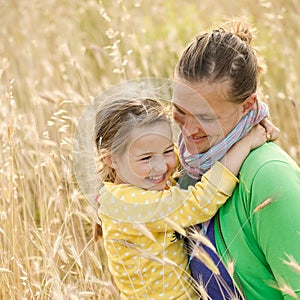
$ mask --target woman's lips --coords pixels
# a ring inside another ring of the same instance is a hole
[[[187,138],[189,142],[195,143],[200,142],[207,139],[207,138],[206,134],[205,136],[188,136]]]

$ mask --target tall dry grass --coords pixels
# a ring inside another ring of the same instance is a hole
[[[258,27],[256,44],[267,61],[268,73],[261,78],[261,86],[268,99],[274,123],[282,129],[282,135],[279,143],[300,163],[300,124],[299,120],[300,68],[297,57],[300,46],[299,6],[296,0],[216,1],[156,1],[57,0],[33,1],[17,0],[0,0],[0,80],[1,116],[0,133],[1,140],[0,195],[1,199],[0,214],[0,299],[118,299],[109,274],[101,242],[96,244],[92,241],[92,226],[96,217],[94,210],[79,190],[74,173],[72,161],[72,143],[78,121],[87,104],[98,94],[121,81],[143,77],[171,77],[179,53],[196,33],[220,23],[223,18],[244,15]]]

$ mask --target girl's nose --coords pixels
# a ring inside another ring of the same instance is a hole
[[[150,161],[151,170],[151,174],[153,174],[160,173],[156,175],[158,175],[167,171],[167,164],[165,159],[162,155],[158,154],[153,156],[152,157]]]

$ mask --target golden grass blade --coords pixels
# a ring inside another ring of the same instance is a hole
[[[165,217],[163,220],[165,223],[177,232],[183,236],[186,237],[186,230],[183,228],[177,223],[168,217]]]
[[[0,268],[0,273],[5,273],[14,274],[12,271],[6,268]]]
[[[151,240],[154,242],[156,242],[156,240],[153,235],[150,231],[145,225],[141,224],[135,224],[134,227],[146,236]]]
[[[268,198],[268,199],[259,204],[254,210],[253,212],[256,213],[264,208],[274,202],[275,201],[271,198]]]
[[[198,247],[194,247],[193,251],[192,252],[192,256],[197,258],[198,259],[203,262],[206,267],[211,270],[214,274],[219,275],[220,273],[218,268],[215,264],[211,258],[207,253],[207,252],[202,249],[204,248]]]
[[[118,243],[132,250],[137,252],[140,255],[145,258],[149,259],[149,260],[157,262],[163,265],[165,261],[160,258],[147,251],[146,251],[135,244],[124,240],[114,239],[110,239],[116,243]]]
[[[299,6],[295,0],[285,0],[285,10],[280,9],[280,0],[256,2],[248,0],[247,4],[237,1],[232,5],[226,0],[202,1],[200,9],[198,1],[135,1],[131,4],[121,1],[44,0],[40,1],[0,1],[0,102],[0,149],[0,244],[1,248],[0,265],[0,299],[64,299],[93,298],[111,300],[120,299],[109,270],[103,242],[92,243],[92,226],[97,220],[89,211],[92,200],[86,197],[85,191],[79,192],[78,180],[74,172],[74,137],[81,114],[98,94],[123,81],[147,76],[168,78],[173,72],[179,52],[200,28],[206,28],[211,21],[210,12],[214,11],[216,20],[226,15],[238,15],[242,11],[256,19],[256,25],[263,24],[256,42],[261,45],[262,55],[267,54],[269,67],[267,85],[263,83],[262,92],[267,86],[272,119],[281,130],[283,139],[277,141],[299,164],[300,124],[299,126],[300,64],[295,64],[298,53],[297,39],[300,35],[299,18]],[[287,256],[283,262],[295,271],[297,277],[299,262],[295,262],[292,256]],[[155,238],[144,228],[140,230],[155,243]],[[264,203],[256,209],[256,214],[264,210],[268,203]],[[174,262],[166,260],[160,262],[175,268]],[[83,165],[91,166],[94,162],[83,160]],[[167,24],[162,15],[172,16]],[[90,183],[91,177],[89,172],[86,180]],[[271,44],[272,56],[268,55]],[[300,237],[299,229],[296,237]]]
[[[196,283],[196,287],[199,292],[200,296],[201,294],[201,299],[205,300],[209,300],[210,299],[206,290],[204,286],[204,284],[202,278],[201,279],[200,277],[199,282]]]

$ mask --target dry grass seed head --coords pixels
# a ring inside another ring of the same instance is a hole
[[[188,234],[189,238],[196,242],[200,242],[202,244],[206,246],[214,252],[217,253],[215,248],[213,244],[211,243],[209,239],[205,237],[202,233],[197,231],[196,228],[192,227],[189,231]]]
[[[295,291],[282,280],[279,280],[279,286],[275,285],[272,284],[271,286],[276,289],[277,289],[283,293],[288,295],[295,299],[299,299],[296,294]]]
[[[287,265],[291,267],[293,270],[299,274],[300,274],[300,265],[296,261],[293,256],[286,254],[286,255],[288,259],[288,261],[282,259],[282,262]]]
[[[212,271],[215,275],[219,275],[220,273],[218,268],[215,264],[211,257],[208,254],[202,247],[196,246],[194,245],[193,249],[192,250],[192,256],[198,259],[202,262],[203,262],[206,267]]]
[[[179,225],[179,224],[167,217],[166,216],[163,220],[165,223],[177,232],[183,236],[186,237],[186,230]]]

